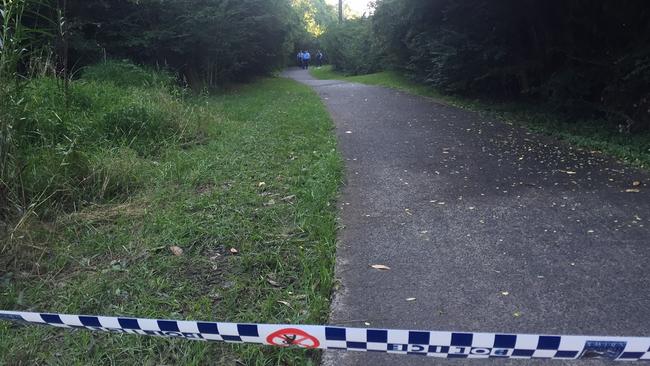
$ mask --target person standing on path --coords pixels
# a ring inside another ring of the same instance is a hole
[[[304,64],[303,59],[304,54],[302,50],[300,50],[297,55],[297,63],[299,67],[304,68]]]
[[[319,68],[322,67],[323,60],[324,56],[322,52],[319,50],[318,49],[316,56],[317,64]]]
[[[303,54],[303,68],[308,70],[311,57],[309,51],[305,51]]]

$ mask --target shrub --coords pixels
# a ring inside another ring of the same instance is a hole
[[[326,35],[324,39],[325,49],[334,70],[347,74],[355,75],[372,73],[380,70],[380,62],[377,49],[373,38],[369,20],[366,18],[347,20],[344,24],[332,28]]]

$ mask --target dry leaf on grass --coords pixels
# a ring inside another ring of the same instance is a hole
[[[183,253],[183,249],[177,246],[170,246],[169,248],[173,255],[177,256],[181,256]]]
[[[286,301],[278,300],[277,302],[281,304],[291,308],[291,307],[290,303]]]
[[[267,278],[267,282],[273,286],[275,287],[279,287],[282,285],[276,281],[269,278]]]
[[[239,253],[238,249],[234,248],[231,248],[230,251],[231,254],[235,255]]]

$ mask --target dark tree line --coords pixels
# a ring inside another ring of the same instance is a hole
[[[224,82],[245,80],[253,76],[266,74],[285,64],[287,57],[293,49],[293,42],[300,34],[304,25],[291,0],[100,0],[28,0],[32,10],[26,18],[30,25],[47,31],[49,37],[43,36],[38,40],[42,46],[49,46],[56,51],[58,62],[62,62],[63,47],[68,48],[67,67],[74,69],[106,59],[127,59],[140,63],[167,67],[178,72],[192,85],[217,85]],[[66,31],[65,38],[57,28],[62,23],[57,19],[62,12]]]
[[[69,15],[77,32],[73,46],[78,58],[93,59],[105,52],[112,57],[122,57],[149,64],[163,64],[181,72],[193,83],[203,81],[213,85],[224,81],[239,80],[266,73],[276,68],[284,62],[290,39],[293,16],[289,0],[185,0],[163,1],[147,0],[136,2],[121,0],[108,1],[94,0],[77,0]]]
[[[645,0],[618,1],[601,0],[378,0],[374,15],[369,19],[357,20],[328,35],[337,44],[347,37],[347,49],[328,50],[336,67],[346,72],[361,73],[389,67],[407,70],[418,80],[449,92],[484,95],[506,99],[521,98],[547,101],[559,110],[584,115],[606,116],[619,121],[623,130],[632,132],[650,129],[650,7]],[[350,44],[358,44],[360,48],[351,49]]]

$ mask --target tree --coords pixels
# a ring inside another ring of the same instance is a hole
[[[112,1],[96,0],[68,0],[67,16],[69,23],[70,63],[74,65],[90,64],[108,57],[129,59],[146,64],[163,65],[177,71],[193,85],[206,84],[212,86],[231,81],[245,80],[251,76],[265,74],[284,64],[290,47],[295,18],[290,0],[171,0],[162,2],[158,0],[116,0]]]
[[[498,98],[543,100],[559,110],[583,116],[611,117],[630,131],[650,129],[650,91],[647,87],[650,73],[650,8],[641,0],[613,3],[609,1],[570,0],[566,1],[522,0],[378,0],[372,20],[373,30],[369,40],[358,47],[374,42],[376,53],[386,65],[410,72],[416,79],[440,89],[456,93],[487,95]],[[346,58],[342,56],[334,63],[345,64]],[[360,72],[375,68],[353,67]],[[340,50],[346,49],[349,44],[340,44]]]

